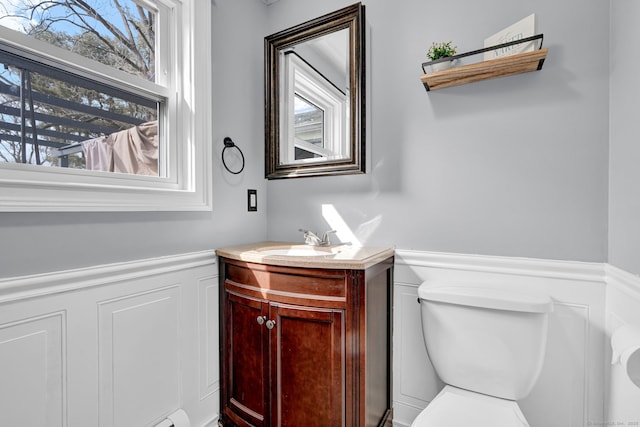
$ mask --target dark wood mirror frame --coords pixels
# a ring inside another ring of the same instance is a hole
[[[355,174],[365,173],[365,150],[365,94],[366,90],[365,79],[365,7],[360,2],[266,37],[265,42],[265,175],[267,179],[276,179],[328,175]],[[350,155],[348,159],[317,162],[306,164],[280,164],[280,91],[279,84],[281,80],[279,56],[281,52],[292,48],[297,44],[344,29],[349,29],[349,50],[348,54],[349,70],[349,115]]]

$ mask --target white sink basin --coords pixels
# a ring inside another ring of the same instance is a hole
[[[258,250],[262,255],[283,256],[325,256],[334,255],[340,252],[340,248],[329,248],[307,247],[290,247],[286,248],[276,248],[272,249]]]

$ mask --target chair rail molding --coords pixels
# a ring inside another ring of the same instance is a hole
[[[81,268],[40,274],[5,278],[0,278],[0,303],[70,291],[98,286],[155,275],[173,272],[208,265],[216,264],[215,250],[197,252],[174,255]]]
[[[396,264],[452,270],[507,274],[522,276],[542,277],[600,283],[605,283],[605,264],[593,262],[567,261],[531,258],[465,254],[421,251],[397,249],[396,254]]]
[[[606,263],[605,268],[608,284],[621,291],[638,301],[640,301],[640,276],[628,272],[620,268]]]

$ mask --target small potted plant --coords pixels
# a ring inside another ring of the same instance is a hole
[[[458,47],[452,45],[452,41],[447,42],[441,42],[439,43],[433,42],[428,51],[426,55],[432,61],[434,61],[443,58],[452,56],[456,54],[456,48]],[[438,71],[450,68],[452,65],[452,61],[445,61],[430,65],[434,71]]]

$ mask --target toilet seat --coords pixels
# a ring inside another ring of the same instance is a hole
[[[516,402],[469,391],[447,385],[417,417],[410,427],[458,427],[462,426],[471,427],[530,427]]]

